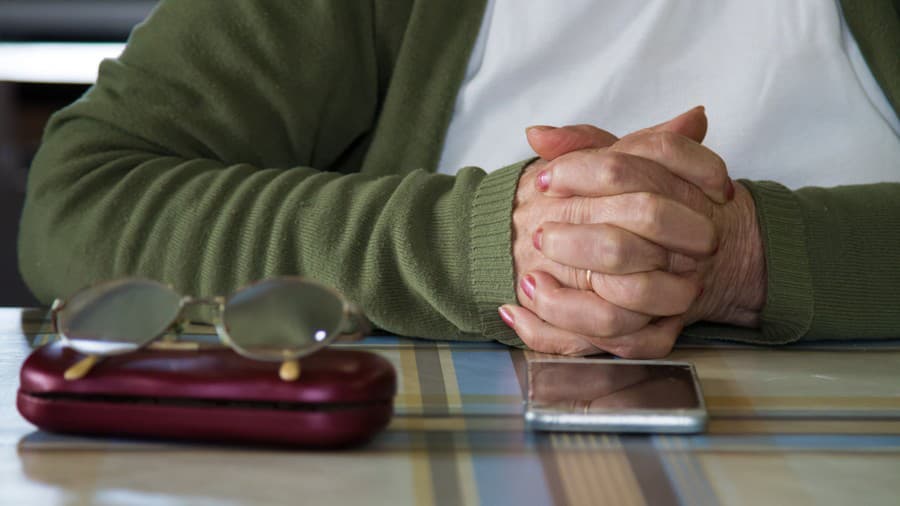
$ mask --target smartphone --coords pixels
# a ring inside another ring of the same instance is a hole
[[[661,433],[696,433],[705,431],[708,415],[698,379],[693,364],[667,361],[642,361],[611,359],[538,359],[528,363],[528,395],[525,405],[525,424],[533,430],[552,431]]]

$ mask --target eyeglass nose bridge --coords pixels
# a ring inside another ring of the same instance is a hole
[[[225,297],[219,296],[202,298],[204,297],[183,296],[180,301],[181,312],[180,313],[180,320],[186,322],[207,323],[205,324],[215,325],[221,320],[226,301]]]

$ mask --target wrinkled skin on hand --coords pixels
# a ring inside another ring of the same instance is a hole
[[[667,355],[684,325],[701,320],[755,326],[765,295],[764,263],[753,201],[745,187],[730,180],[723,160],[700,143],[707,129],[703,108],[696,108],[668,122],[620,138],[588,125],[557,128],[539,127],[528,130],[529,143],[542,158],[529,166],[520,179],[513,216],[513,250],[520,306],[501,307],[501,316],[533,350],[553,353],[581,355],[604,351],[628,358],[655,358]]]

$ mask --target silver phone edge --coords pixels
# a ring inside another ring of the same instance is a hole
[[[526,426],[529,430],[542,431],[567,432],[649,433],[664,433],[687,434],[701,433],[705,431],[708,423],[708,413],[704,410],[686,410],[675,413],[667,412],[647,412],[589,413],[567,413],[535,410],[526,406],[524,417]]]

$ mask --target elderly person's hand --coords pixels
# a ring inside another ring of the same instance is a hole
[[[732,185],[721,158],[699,144],[706,131],[706,117],[699,107],[671,121],[618,139],[606,132],[585,125],[558,129],[530,129],[528,136],[533,148],[546,159],[533,163],[521,177],[514,215],[514,258],[519,281],[518,298],[523,307],[503,306],[501,316],[531,348],[539,351],[568,354],[587,354],[605,351],[627,357],[647,358],[667,355],[684,324],[702,319],[753,326],[764,296],[764,267],[752,199],[742,185]]]

